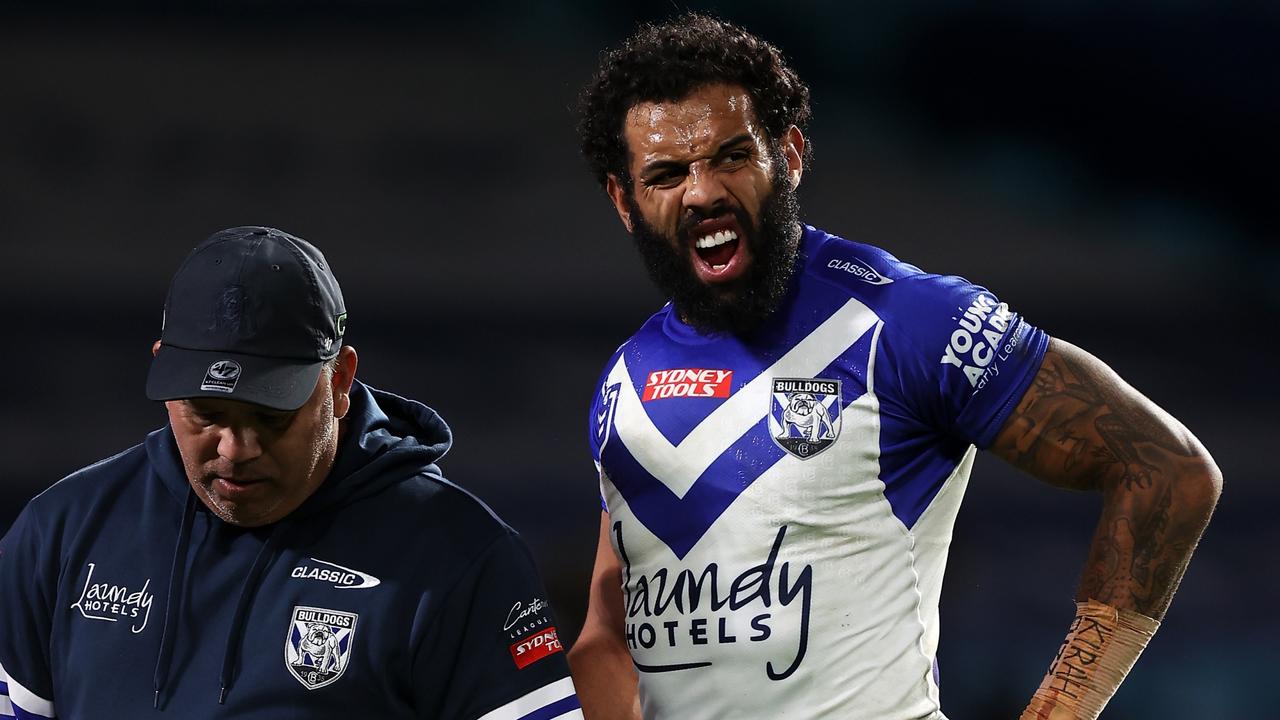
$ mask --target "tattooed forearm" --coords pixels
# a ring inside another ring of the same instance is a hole
[[[1163,615],[1215,504],[1222,480],[1207,453],[1183,426],[1119,379],[1109,368],[1085,352],[1054,339],[1037,376],[990,450],[1046,482],[1071,489],[1102,491],[1104,507],[1081,582],[1079,599],[1093,598],[1121,608],[1134,609],[1158,620]]]
[[[1137,609],[1150,617],[1152,609],[1166,607],[1189,556],[1192,545],[1178,537],[1189,533],[1172,525],[1173,492],[1171,487],[1165,485],[1151,508],[1141,508],[1132,503],[1111,501],[1105,506],[1081,583],[1080,594],[1115,606]],[[1153,565],[1160,568],[1159,572],[1153,570]]]

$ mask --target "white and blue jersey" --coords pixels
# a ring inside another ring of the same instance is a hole
[[[699,333],[682,322],[670,304],[656,314],[610,359],[591,412],[591,440],[611,525],[612,544],[623,565],[625,639],[638,670],[645,718],[941,718],[935,662],[939,596],[952,529],[977,448],[990,444],[1038,370],[1049,339],[991,293],[958,277],[927,274],[881,250],[805,228],[797,276],[783,305],[752,337]]]

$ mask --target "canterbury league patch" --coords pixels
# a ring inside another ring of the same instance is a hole
[[[309,691],[331,684],[341,677],[349,665],[358,614],[314,607],[295,606],[291,616],[285,648],[285,663],[290,673]]]
[[[793,378],[773,378],[770,399],[769,426],[774,441],[788,453],[803,460],[814,456],[829,447],[839,436],[841,424],[841,384],[840,380]]]

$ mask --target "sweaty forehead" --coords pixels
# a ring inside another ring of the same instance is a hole
[[[633,158],[643,163],[655,158],[712,152],[721,142],[744,133],[757,137],[759,132],[748,93],[739,87],[714,85],[698,89],[678,101],[642,102],[635,105],[627,112],[624,130]]]

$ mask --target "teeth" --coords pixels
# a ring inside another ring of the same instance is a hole
[[[714,234],[703,237],[697,240],[695,244],[698,249],[706,249],[719,246],[738,238],[737,234],[730,230],[722,230]]]

